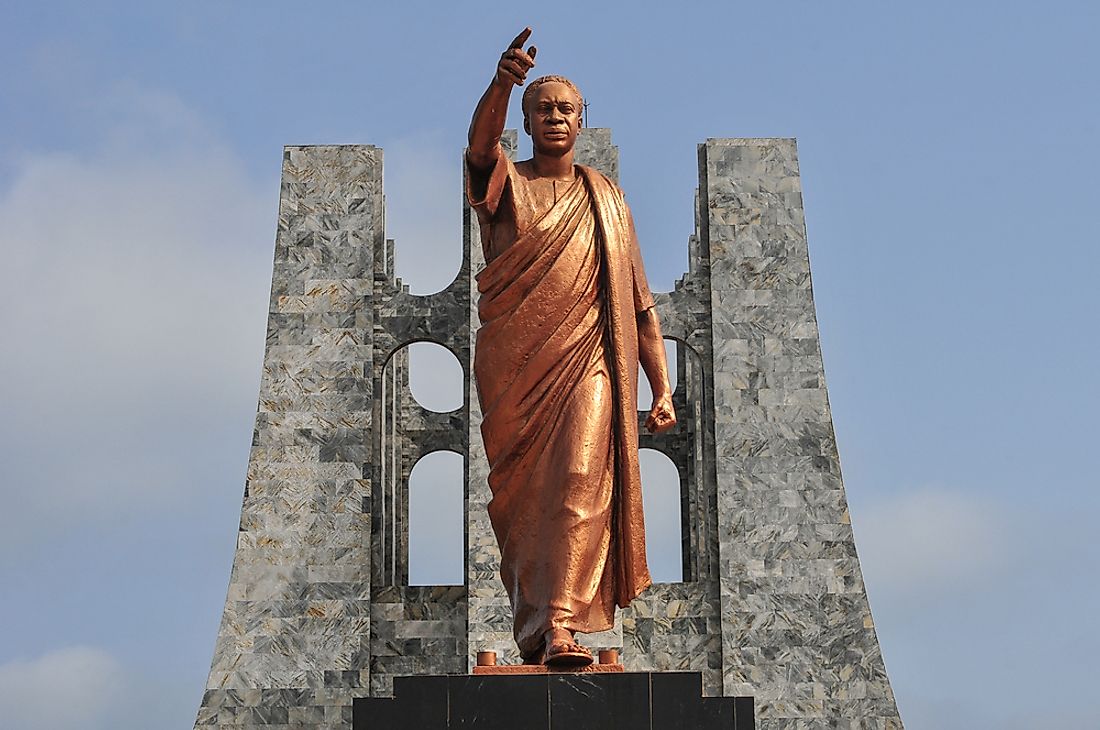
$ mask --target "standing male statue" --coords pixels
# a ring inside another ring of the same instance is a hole
[[[655,396],[645,427],[656,433],[676,425],[660,327],[643,268],[631,215],[621,190],[601,173],[573,162],[584,100],[572,81],[549,75],[533,81],[523,93],[524,130],[532,137],[533,159],[513,164],[499,145],[513,85],[523,86],[537,49],[522,50],[531,30],[521,32],[501,57],[495,76],[476,108],[469,132],[467,195],[479,218],[486,266],[478,276],[480,327],[473,366],[483,415],[482,431],[490,467],[488,480],[493,495],[488,510],[501,553],[501,576],[513,607],[514,635],[525,662],[584,666],[593,660],[574,635],[611,629],[616,605],[624,607],[652,582],[646,563],[637,433],[637,375],[639,359]]]

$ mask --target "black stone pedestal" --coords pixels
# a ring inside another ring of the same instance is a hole
[[[643,673],[426,676],[398,677],[394,684],[394,698],[355,698],[353,710],[353,730],[683,730],[755,730],[753,697],[702,697],[702,681],[699,672]]]

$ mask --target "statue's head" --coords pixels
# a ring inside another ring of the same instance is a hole
[[[581,123],[583,104],[583,98],[575,84],[563,76],[547,75],[532,81],[525,90],[522,99],[525,132],[531,136],[534,149],[538,154],[561,155],[573,149]]]

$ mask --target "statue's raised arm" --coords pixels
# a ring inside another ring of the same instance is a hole
[[[496,159],[496,152],[505,124],[510,95],[513,86],[521,86],[525,83],[527,72],[534,66],[537,49],[533,46],[524,51],[522,47],[532,33],[528,26],[517,36],[501,56],[493,79],[477,106],[470,125],[468,159],[471,166],[478,169],[490,168]]]

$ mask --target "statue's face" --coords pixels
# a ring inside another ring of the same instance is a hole
[[[573,148],[580,127],[581,113],[580,101],[570,87],[560,82],[550,81],[539,86],[525,111],[524,129],[531,136],[534,149],[539,153],[558,156],[567,152]]]

